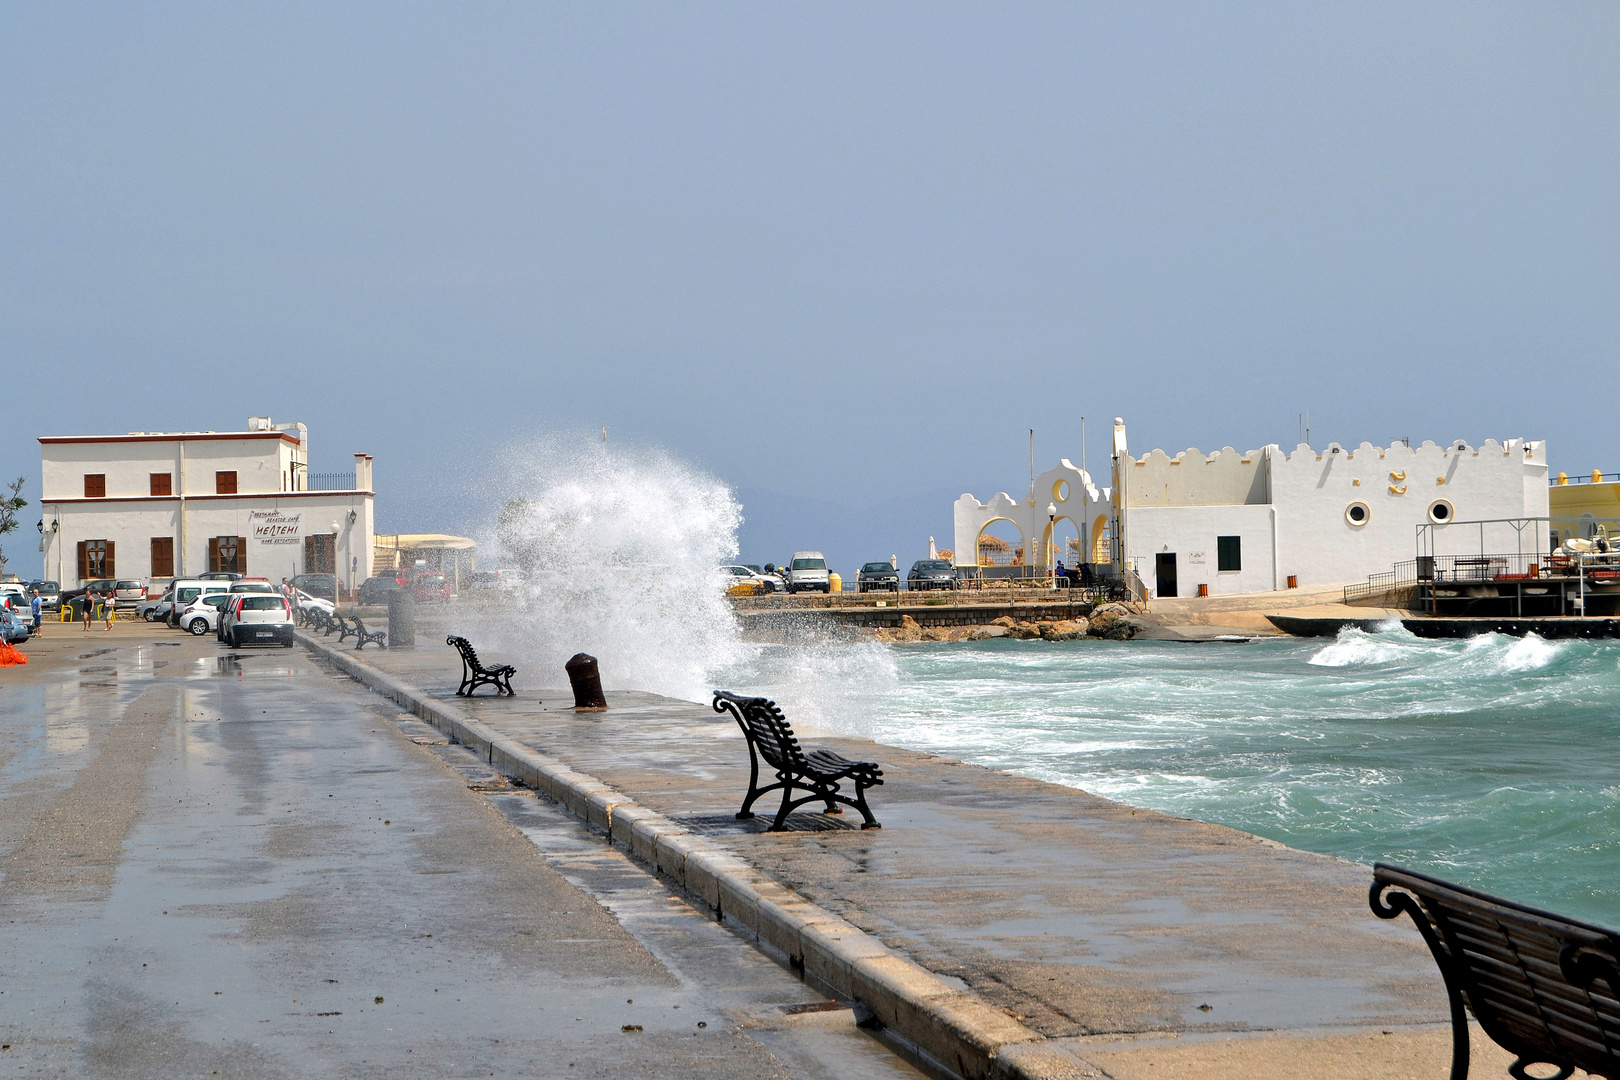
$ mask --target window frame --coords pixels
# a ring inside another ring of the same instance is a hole
[[[215,472],[216,484],[216,494],[225,495],[234,495],[239,494],[238,474],[237,470],[221,470]]]
[[[1229,535],[1225,536],[1217,536],[1217,572],[1241,572],[1242,568],[1241,535]]]
[[[174,577],[174,556],[175,538],[171,536],[150,538],[151,562],[151,578]]]
[[[173,497],[173,474],[169,472],[156,473],[149,473],[149,495],[153,497]]]
[[[106,474],[88,474],[83,474],[84,498],[106,498]]]

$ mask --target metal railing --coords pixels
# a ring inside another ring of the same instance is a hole
[[[1594,469],[1593,473],[1580,475],[1570,475],[1561,473],[1549,479],[1549,486],[1553,487],[1586,484],[1620,481],[1620,472],[1606,474]]]
[[[306,490],[316,491],[321,490],[356,490],[356,475],[352,472],[347,473],[313,473],[307,474],[307,485]]]

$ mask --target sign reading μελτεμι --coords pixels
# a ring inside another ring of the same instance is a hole
[[[1188,561],[1189,565],[1201,565],[1205,564],[1206,560],[1205,552],[1201,551],[1192,551],[1188,553]]]
[[[254,511],[249,514],[253,541],[260,544],[295,544],[299,542],[301,513],[288,514],[280,511]]]

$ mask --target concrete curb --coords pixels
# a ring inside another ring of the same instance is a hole
[[[493,768],[556,800],[576,815],[607,832],[608,839],[709,905],[716,917],[744,927],[767,955],[836,995],[863,1003],[885,1026],[938,1065],[968,1080],[1073,1080],[1099,1073],[971,992],[952,985],[836,915],[817,906],[709,840],[640,805],[595,778],[502,735],[444,703],[338,649],[299,633],[298,640],[312,653],[484,757]]]

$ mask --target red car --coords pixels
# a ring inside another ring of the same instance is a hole
[[[412,581],[410,586],[414,599],[419,602],[432,602],[449,600],[451,593],[450,585],[442,575],[434,574],[420,574]]]

